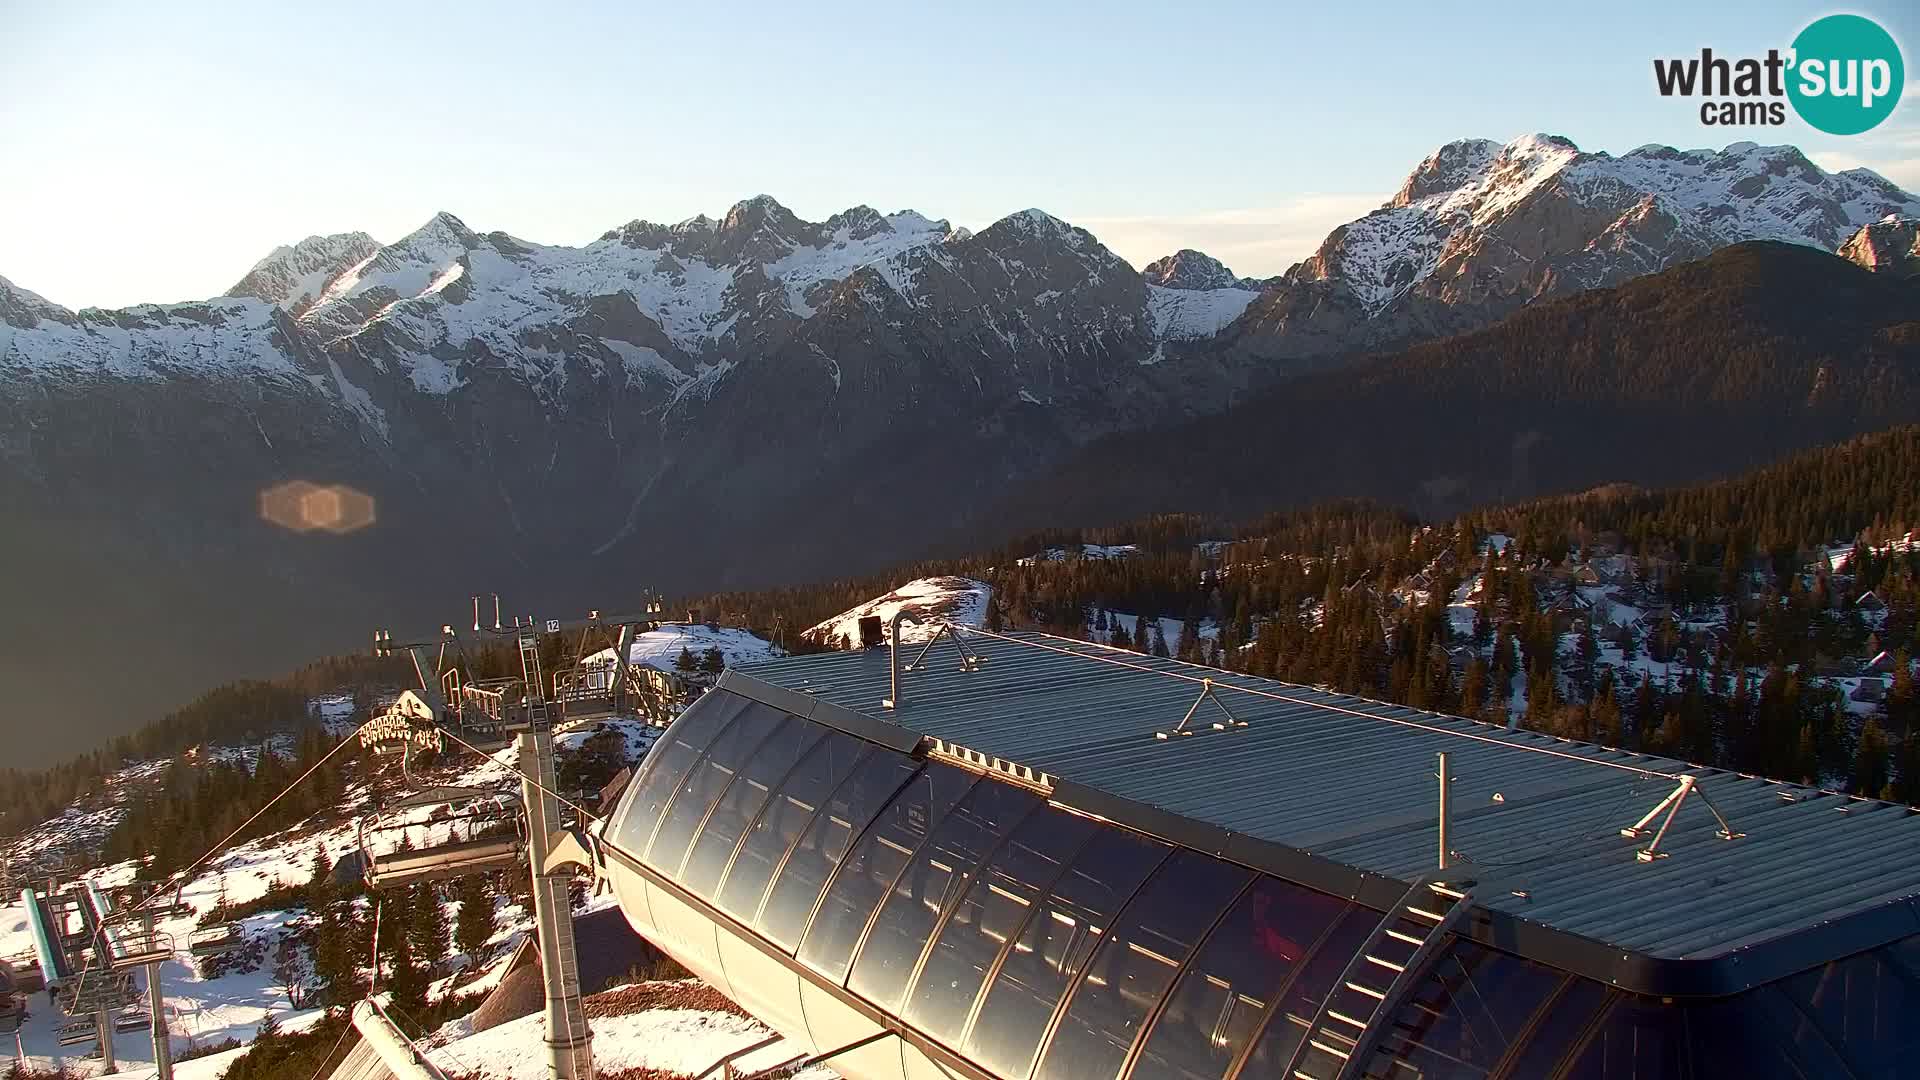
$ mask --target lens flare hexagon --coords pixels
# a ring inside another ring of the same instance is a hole
[[[281,528],[300,533],[322,531],[338,534],[353,532],[373,524],[376,518],[374,497],[345,484],[318,484],[303,480],[293,480],[264,489],[259,495],[259,513],[263,519]]]

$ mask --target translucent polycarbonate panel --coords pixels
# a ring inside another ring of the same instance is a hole
[[[1735,997],[1697,1004],[1690,1010],[1687,1026],[1695,1077],[1732,1076],[1757,1080],[1810,1080],[1845,1075],[1852,1071],[1801,1012],[1771,985]],[[1911,1061],[1900,1075],[1913,1075]]]
[[[1112,1080],[1119,1075],[1145,1022],[1171,987],[1190,954],[1217,919],[1251,881],[1253,872],[1195,851],[1181,849],[1169,858],[1122,912],[1074,992],[1034,1075],[1044,1080]]]
[[[615,844],[637,859],[642,858],[678,785],[715,736],[749,706],[751,700],[728,692],[710,692],[688,709],[668,728],[647,754],[612,832]]]
[[[1363,907],[1351,906],[1341,915],[1330,932],[1310,950],[1297,973],[1281,991],[1237,1076],[1255,1080],[1289,1075],[1291,1060],[1324,1000],[1354,954],[1380,922],[1382,914]]]
[[[769,891],[758,925],[766,936],[791,952],[799,943],[827,881],[870,821],[919,770],[917,761],[885,749],[879,749],[834,792],[797,841]]]
[[[1173,1077],[1188,1080],[1220,1080],[1246,1048],[1275,997],[1311,947],[1347,906],[1345,901],[1264,875],[1247,890],[1202,946],[1155,1021],[1131,1074],[1143,1078]]]
[[[904,1017],[918,1029],[949,1045],[956,1045],[993,964],[1024,922],[1036,896],[1050,889],[1096,827],[1093,820],[1052,807],[1044,807],[1024,821],[979,874],[938,933],[909,999]]]
[[[764,808],[775,788],[800,762],[822,736],[822,729],[797,718],[787,717],[745,763],[716,804],[695,842],[681,873],[682,885],[704,898],[711,899],[742,835]]]
[[[1566,976],[1538,964],[1456,939],[1428,968],[1381,1031],[1376,1050],[1364,1075],[1379,1080],[1485,1080],[1504,1057],[1542,1005],[1553,995]]]
[[[1507,1070],[1506,1075],[1512,1078],[1552,1076],[1560,1063],[1566,1058],[1609,999],[1608,987],[1591,980],[1572,978],[1548,1004],[1532,1031],[1523,1036],[1524,1046]]]
[[[999,1076],[1027,1077],[1053,1015],[1069,987],[1101,943],[1116,914],[1170,850],[1166,844],[1108,825],[1097,830],[1047,896],[1038,900],[1009,948],[964,1040],[966,1053]]]
[[[975,774],[941,762],[930,762],[877,814],[844,863],[837,868],[797,953],[799,960],[836,982],[843,981],[867,924],[894,881],[932,831],[955,804],[981,779]]]
[[[1617,995],[1571,1068],[1564,1073],[1564,1080],[1691,1080],[1686,1026],[1687,1011],[1684,1006],[1651,998]]]
[[[1779,986],[1800,1005],[1827,1036],[1866,1078],[1914,1075],[1920,1049],[1920,964],[1915,963],[1913,938],[1883,948],[1832,962],[1782,981]]]
[[[723,879],[719,899],[720,906],[741,921],[751,923],[757,920],[765,894],[778,866],[833,792],[862,765],[874,747],[840,732],[827,731],[781,781],[779,788],[753,823]]]
[[[1042,801],[1034,792],[984,778],[946,815],[915,854],[905,871],[897,876],[861,946],[849,978],[848,987],[882,1009],[898,1014],[910,979],[943,911],[967,886],[980,865],[1003,837]]]
[[[740,768],[777,724],[791,717],[755,701],[714,738],[697,763],[683,777],[646,854],[646,861],[677,881],[688,848],[700,825]]]

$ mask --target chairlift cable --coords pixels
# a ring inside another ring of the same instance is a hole
[[[121,913],[124,918],[140,911],[165,891],[166,887],[178,878],[183,889],[185,876],[214,856],[231,841],[254,824],[283,798],[316,772],[339,751],[352,743],[353,739],[342,739],[339,743],[262,806],[251,816],[187,866],[171,874],[144,898]],[[105,941],[105,922],[95,927],[94,948],[99,949]],[[75,986],[76,995],[84,988],[89,969],[83,968]]]
[[[544,794],[551,796],[564,805],[571,808],[587,818],[599,820],[600,816],[557,792],[545,787],[535,778],[527,775],[523,770],[516,769],[519,779]],[[485,758],[491,756],[442,727],[442,734],[462,747]]]
[[[350,1018],[344,1018],[341,1034],[337,1037],[334,1045],[320,1060],[319,1064],[310,1080],[318,1080],[327,1070],[327,1064],[345,1041],[346,1035],[355,1030]]]

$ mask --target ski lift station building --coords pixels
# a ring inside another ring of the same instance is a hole
[[[887,648],[783,659],[733,670],[677,720],[651,752],[607,824],[600,855],[624,913],[638,931],[772,1026],[855,1080],[1113,1080],[1117,1078],[1531,1078],[1910,1077],[1920,1028],[1920,818],[1909,808],[1038,635],[972,633],[936,644],[897,674]],[[1452,777],[1441,812],[1440,753]]]

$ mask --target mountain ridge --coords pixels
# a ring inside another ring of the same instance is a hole
[[[669,227],[631,221],[578,248],[536,244],[444,214],[363,258],[350,238],[270,254],[248,297],[72,313],[14,286],[0,286],[0,496],[16,513],[0,555],[40,569],[19,600],[29,609],[64,613],[46,633],[9,632],[7,680],[54,695],[22,706],[111,713],[108,691],[83,708],[42,674],[78,671],[51,642],[83,633],[96,612],[117,612],[191,627],[195,644],[157,642],[146,691],[165,701],[241,671],[275,670],[292,656],[362,640],[368,619],[428,618],[444,597],[533,586],[553,605],[608,606],[637,574],[656,587],[734,586],[837,572],[927,554],[994,525],[995,506],[1099,447],[1109,454],[1172,423],[1199,426],[1320,370],[1339,371],[1411,342],[1470,331],[1594,281],[1674,262],[1718,241],[1696,229],[1664,248],[1673,198],[1618,182],[1573,184],[1580,153],[1545,138],[1438,152],[1401,187],[1408,206],[1381,213],[1413,225],[1396,252],[1357,249],[1354,225],[1328,240],[1337,258],[1260,283],[1177,256],[1149,279],[1083,229],[1034,210],[971,232],[916,212],[855,207],[811,224],[765,197]],[[1714,189],[1771,209],[1754,219],[1834,230],[1880,207],[1814,190],[1830,176],[1758,150],[1642,153],[1630,171],[1681,176],[1715,167]],[[348,536],[286,534],[258,516],[260,493],[292,480],[349,484],[376,500],[376,526]],[[1548,236],[1543,276],[1496,288],[1514,231]],[[1285,475],[1314,473],[1317,449],[1294,444],[1268,465]],[[1399,298],[1369,309],[1353,281],[1391,280]],[[267,610],[299,624],[284,641],[259,632]],[[1437,477],[1381,470],[1361,479],[1415,485]],[[1541,482],[1585,480],[1559,460]]]

